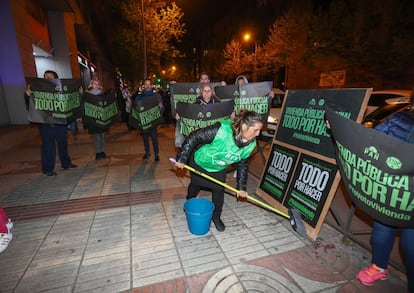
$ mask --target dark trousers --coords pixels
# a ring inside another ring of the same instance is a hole
[[[41,153],[42,169],[43,173],[54,170],[56,158],[56,143],[57,145],[59,158],[61,162],[61,168],[68,168],[71,163],[71,160],[68,153],[67,142],[67,130],[66,125],[40,124],[40,131],[42,140]]]
[[[212,219],[220,219],[224,202],[224,188],[221,188],[218,184],[217,188],[209,188],[210,191],[211,189],[212,195],[212,201],[215,207],[214,210]],[[187,200],[196,197],[200,191],[201,187],[202,186],[192,183],[190,183],[188,187],[187,196]]]
[[[147,132],[142,133],[144,144],[145,152],[146,154],[150,154],[149,137],[151,137],[152,142],[155,156],[157,156],[159,152],[158,139],[157,128],[153,128],[153,129]]]

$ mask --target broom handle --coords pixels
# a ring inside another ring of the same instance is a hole
[[[237,195],[240,191],[239,190],[221,181],[217,180],[217,179],[206,174],[200,171],[195,169],[192,167],[185,164],[183,164],[186,169],[199,175],[207,179],[224,187],[236,193]],[[288,219],[290,219],[289,215],[278,210],[264,202],[261,201],[249,195],[247,195],[247,199],[250,201],[255,203],[263,207],[280,215]],[[176,160],[172,158],[168,159],[173,163],[176,163]]]

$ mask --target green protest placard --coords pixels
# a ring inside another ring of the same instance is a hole
[[[272,81],[267,81],[263,82],[259,82],[244,84],[240,85],[239,90],[240,96],[235,98],[235,108],[236,114],[242,109],[254,111],[262,115],[265,121],[267,121],[267,118],[270,107],[271,99],[268,95],[272,89]]]
[[[27,77],[26,81],[30,86],[32,93],[29,99],[29,120],[32,122],[41,123],[64,124],[68,124],[73,122],[82,115],[79,89],[81,85],[81,79],[54,79],[32,78]]]
[[[222,102],[211,104],[206,105],[194,104],[183,103],[181,102],[177,104],[177,110],[180,114],[180,120],[179,118],[181,132],[185,137],[191,132],[197,129],[206,127],[215,123],[220,120],[230,118],[232,111],[233,113],[234,103],[231,101],[227,102]]]
[[[414,164],[412,157],[414,150],[414,145],[373,129],[368,128],[337,115],[333,110],[327,109],[327,116],[335,142],[337,163],[345,186],[354,203],[365,212],[382,223],[395,227],[407,227],[414,228]]]
[[[239,89],[239,85],[231,84],[233,85],[220,86],[216,86],[214,89],[217,97],[222,101],[230,101],[235,100],[235,99],[240,97]]]
[[[276,140],[282,141],[303,149],[334,159],[334,149],[331,137],[326,128],[325,113],[325,107],[329,106],[341,115],[349,119],[356,120],[360,112],[361,107],[366,96],[366,89],[327,89],[323,90],[290,90],[288,91],[282,115],[278,128],[276,136]]]
[[[87,92],[83,93],[84,124],[90,129],[98,129],[105,130],[109,129],[112,124],[119,121],[119,112],[116,98],[113,93],[109,93],[101,95],[94,95]]]
[[[223,101],[227,101],[234,100],[235,107],[234,109],[237,114],[241,110],[248,110],[257,112],[263,116],[263,121],[266,122],[267,120],[268,113],[270,109],[271,98],[268,96],[272,89],[272,81],[267,81],[265,82],[258,82],[239,85],[235,85],[219,86],[215,87],[215,91],[217,96]]]
[[[299,152],[274,144],[270,153],[265,170],[265,172],[260,183],[260,188],[265,191],[271,196],[278,201],[282,203],[284,198],[284,195],[286,191],[295,167]]]
[[[172,117],[176,117],[175,116],[177,105],[177,103],[181,102],[186,103],[190,103],[190,104],[194,103],[196,99],[200,94],[200,83],[196,82],[191,82],[193,83],[175,83],[171,85],[170,89],[171,99]]]
[[[158,97],[154,95],[154,96],[148,98],[144,100],[134,104],[131,110],[130,123],[131,127],[139,129],[143,132],[147,132],[156,127],[163,122],[163,117],[161,112],[161,108],[159,106],[159,102],[160,102]]]
[[[172,117],[176,117],[175,116],[177,105],[177,103],[181,102],[186,103],[193,104],[198,96],[200,96],[200,82],[188,82],[186,83],[174,83],[170,85],[171,102],[172,108],[171,106]],[[216,82],[211,83],[213,89],[220,86],[220,83]]]
[[[330,133],[326,126],[326,107],[330,106],[336,113],[345,119],[361,121],[372,89],[327,89],[317,90],[289,90],[284,101],[282,115],[276,130],[275,137],[273,141],[272,150],[279,152],[283,150],[286,156],[296,159],[296,164],[290,172],[280,173],[274,173],[286,180],[285,185],[268,175],[275,171],[271,161],[275,160],[272,152],[269,157],[259,185],[256,191],[262,197],[272,203],[275,207],[284,212],[294,207],[300,211],[305,222],[305,226],[309,237],[316,239],[334,196],[340,180],[340,176],[335,159],[335,147]],[[349,129],[343,133],[349,135]]]
[[[294,174],[292,178],[292,182],[284,200],[284,205],[290,208],[296,208],[301,212],[303,220],[305,221],[313,227],[315,227],[323,208],[330,190],[337,171],[336,165],[307,155],[302,154],[299,160]]]

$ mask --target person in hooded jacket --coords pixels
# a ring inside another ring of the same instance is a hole
[[[236,85],[246,84],[248,83],[248,79],[243,75],[239,75],[241,76],[236,77],[235,82]]]
[[[404,228],[392,227],[375,220],[373,226],[371,238],[372,252],[371,265],[363,269],[357,274],[357,278],[363,285],[372,285],[379,280],[384,280],[388,278],[388,263],[397,233],[400,232],[400,244],[404,261],[406,267],[407,283],[407,288],[408,292],[414,292],[414,228]],[[376,130],[395,137],[409,143],[414,143],[414,90],[410,99],[410,110],[395,113],[383,122],[376,126]]]

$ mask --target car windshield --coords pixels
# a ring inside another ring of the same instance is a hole
[[[366,116],[365,120],[369,121],[370,120],[381,121],[393,113],[398,111],[408,106],[408,103],[400,103],[396,104],[389,104],[379,108],[372,112],[368,115]]]
[[[387,105],[386,100],[389,99],[403,97],[403,95],[387,93],[372,93],[369,99],[368,105],[371,106],[375,106],[379,107]]]

